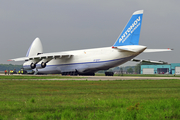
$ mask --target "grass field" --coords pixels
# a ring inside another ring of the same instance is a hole
[[[154,120],[165,119],[163,120],[172,119],[180,119],[180,80],[128,80],[120,81],[122,80],[110,81],[76,81],[70,80],[66,81],[62,81],[34,80],[18,80],[19,78],[16,80],[9,78],[4,79],[0,75],[0,120],[25,120],[35,120],[33,119],[42,120],[56,120],[63,119],[61,120],[78,119],[80,120],[85,119],[97,120],[102,119],[108,120],[112,119],[117,120],[135,120],[133,119],[142,120]]]

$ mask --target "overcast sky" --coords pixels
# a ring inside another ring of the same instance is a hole
[[[0,64],[12,63],[13,64],[20,64],[23,62],[7,62],[8,59],[20,57],[24,57],[33,40],[37,37],[39,37],[43,45],[44,53],[49,52],[57,52],[71,50],[75,50],[87,48],[94,48],[112,46],[123,29],[134,11],[143,9],[144,12],[141,30],[140,40],[139,44],[147,46],[149,48],[173,48],[174,52],[152,53],[143,53],[135,58],[141,59],[162,60],[171,63],[180,63],[180,45],[179,38],[180,34],[179,30],[180,24],[180,1],[178,0],[124,0],[84,0],[6,0],[2,1],[1,0],[0,9]],[[135,63],[129,62],[124,65],[130,65]]]

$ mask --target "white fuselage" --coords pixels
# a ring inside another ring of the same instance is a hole
[[[51,74],[60,73],[73,71],[77,71],[80,73],[92,73],[96,72],[100,70],[106,70],[113,67],[120,65],[128,61],[138,55],[146,49],[146,46],[137,46],[137,44],[134,48],[134,46],[130,46],[130,48],[137,52],[123,51],[122,51],[116,48],[108,47],[91,49],[77,50],[73,51],[69,51],[53,53],[47,53],[50,54],[60,54],[64,53],[73,55],[70,57],[63,57],[50,60],[47,64],[45,68],[39,69],[38,68],[39,73],[53,73]],[[23,65],[24,66],[29,65],[29,63],[28,62]],[[37,65],[41,63],[41,61],[37,63]]]

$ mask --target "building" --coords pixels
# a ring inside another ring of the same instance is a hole
[[[168,64],[156,65],[141,65],[141,74],[180,74],[180,63],[170,63],[172,64]]]

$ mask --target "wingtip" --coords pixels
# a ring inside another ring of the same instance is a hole
[[[10,59],[8,60],[6,61],[14,61]]]
[[[168,48],[168,50],[172,50],[171,51],[175,49]]]

